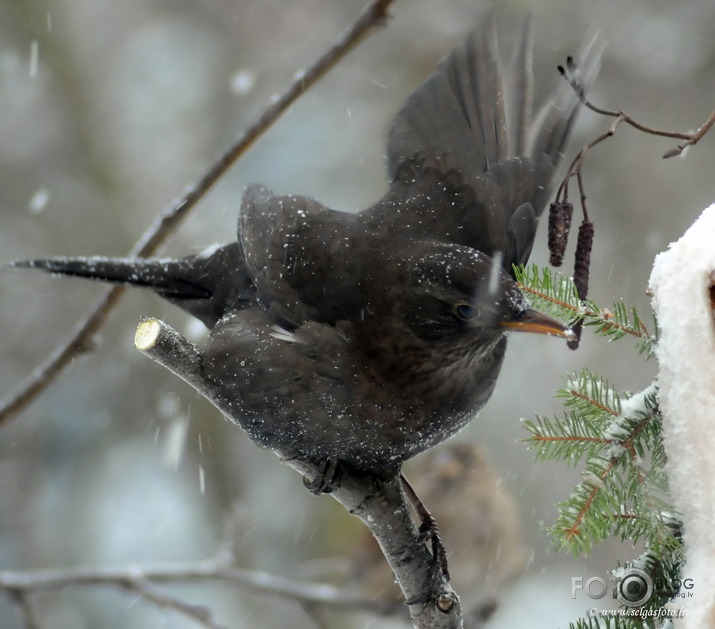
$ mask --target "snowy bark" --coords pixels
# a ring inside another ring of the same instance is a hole
[[[715,324],[714,320],[715,276],[715,204],[708,208],[680,239],[656,257],[650,280],[654,309],[658,316],[661,333],[656,352],[659,364],[659,402],[663,417],[663,437],[668,459],[667,468],[674,505],[683,516],[686,565],[681,578],[693,579],[695,597],[683,600],[684,618],[677,621],[676,626],[685,629],[701,629],[715,626],[715,536],[712,531],[715,520]]]

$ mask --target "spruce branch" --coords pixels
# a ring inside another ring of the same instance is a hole
[[[663,498],[668,487],[662,465],[664,456],[659,431],[659,415],[655,386],[631,397],[619,394],[606,379],[584,370],[578,374],[573,374],[556,395],[563,398],[567,410],[562,417],[553,419],[538,417],[535,422],[525,422],[532,435],[527,441],[530,447],[536,450],[538,460],[561,460],[572,466],[586,459],[582,480],[574,489],[570,497],[560,504],[559,515],[551,533],[558,544],[577,555],[588,553],[593,545],[612,535],[631,540],[648,539],[657,547],[673,547],[674,539],[665,515],[672,510]]]
[[[621,407],[620,396],[605,378],[595,375],[584,369],[578,374],[571,374],[565,386],[558,390],[556,396],[564,399],[564,405],[567,409],[563,417],[553,419],[537,416],[536,422],[525,421],[526,428],[534,435],[526,441],[537,451],[537,459],[542,460],[558,459],[563,461],[568,465],[575,465],[584,457],[591,458],[601,452],[620,445],[619,439],[605,435],[606,425],[615,417],[620,416]]]
[[[651,333],[645,322],[634,307],[628,307],[620,300],[614,300],[611,309],[600,307],[591,299],[581,300],[572,279],[547,268],[541,268],[536,265],[514,267],[515,276],[522,290],[526,292],[535,307],[572,326],[579,322],[588,327],[592,327],[597,335],[607,337],[613,341],[628,336],[637,338],[637,350],[648,358],[653,355],[654,345],[657,339],[657,321],[653,318],[653,328],[655,332]]]
[[[569,623],[569,629],[643,629],[643,624],[641,620],[637,618],[614,616],[616,617],[590,617],[586,619],[580,619],[575,623]]]
[[[665,472],[665,451],[662,442],[660,412],[655,384],[635,396],[622,393],[604,377],[585,369],[570,375],[556,395],[564,401],[564,413],[554,418],[539,417],[524,424],[531,435],[526,441],[536,452],[537,461],[559,460],[570,466],[583,463],[582,479],[559,506],[559,514],[550,532],[556,544],[576,555],[587,555],[595,545],[612,536],[633,543],[644,541],[649,560],[639,557],[625,565],[645,569],[655,579],[670,583],[678,577],[682,554],[678,518],[668,501],[668,484]],[[648,358],[654,353],[655,338],[634,308],[629,308],[621,301],[616,301],[611,310],[601,308],[591,300],[581,300],[573,281],[549,270],[532,267],[515,269],[516,277],[537,307],[564,321],[576,321],[592,328],[600,337],[614,340],[628,336],[637,339],[637,350]],[[628,628],[644,626],[642,618],[621,618],[584,619],[571,627],[611,626]],[[652,596],[645,608],[659,610],[673,594]]]
[[[619,461],[618,457],[607,458],[595,456],[588,459],[582,481],[576,486],[569,499],[559,505],[560,514],[551,530],[555,540],[564,548],[576,555],[588,554],[592,546],[608,537],[610,533],[609,527],[603,525],[605,518],[618,511],[623,493],[616,483],[620,478],[616,476],[611,476],[607,488],[606,482]],[[602,491],[606,487],[608,491]]]
[[[619,416],[621,412],[621,402],[619,393],[609,382],[605,377],[594,374],[584,368],[580,373],[571,375],[566,385],[557,392],[556,397],[563,398],[565,406],[572,407],[577,411],[588,415],[591,410],[601,411],[605,415]]]
[[[561,460],[569,466],[575,466],[585,457],[593,457],[598,452],[607,447],[614,445],[612,441],[601,437],[595,425],[576,412],[568,412],[563,417],[553,419],[537,416],[536,422],[525,421],[525,428],[534,435],[527,439],[529,446],[537,452],[536,457],[538,461]]]
[[[564,399],[564,417],[526,423],[533,436],[527,440],[541,460],[560,459],[570,465],[586,457],[582,480],[576,485],[569,498],[559,505],[559,515],[551,530],[555,543],[576,555],[588,554],[594,545],[612,536],[631,543],[645,542],[645,550],[640,556],[615,569],[613,573],[616,578],[629,568],[638,568],[645,571],[656,585],[652,595],[641,607],[613,611],[623,616],[587,618],[568,625],[573,628],[608,627],[628,629],[635,627],[655,627],[654,617],[667,612],[663,608],[675,594],[673,584],[679,583],[682,560],[681,523],[668,502],[668,484],[664,469],[665,457],[661,434],[661,422],[657,387],[653,385],[636,395],[621,394],[603,377],[584,370],[571,376],[556,395]]]

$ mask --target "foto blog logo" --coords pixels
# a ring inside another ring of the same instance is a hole
[[[609,576],[607,580],[597,576],[591,577],[584,580],[584,577],[572,577],[571,584],[571,598],[575,599],[578,591],[583,589],[589,598],[599,600],[605,597],[610,590],[613,597],[626,607],[639,607],[645,604],[651,597],[654,591],[652,578],[643,570],[636,568],[628,568],[615,575]]]

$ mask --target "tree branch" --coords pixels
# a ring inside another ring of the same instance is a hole
[[[361,597],[328,585],[298,582],[263,572],[238,568],[232,565],[230,557],[219,557],[198,562],[177,562],[139,566],[61,568],[30,571],[10,571],[0,572],[0,590],[6,591],[21,607],[27,628],[40,629],[37,620],[29,621],[31,609],[28,603],[29,596],[38,592],[60,590],[71,587],[110,586],[133,592],[158,606],[174,610],[211,629],[219,629],[219,625],[214,622],[209,609],[201,605],[189,604],[169,594],[156,585],[208,581],[222,581],[230,583],[256,594],[266,596],[279,596],[308,606],[371,611],[378,614],[388,614],[394,611],[394,607]]]
[[[164,609],[170,609],[194,621],[207,629],[227,629],[214,621],[212,611],[206,606],[188,603],[183,600],[168,593],[142,576],[128,575],[124,581],[117,581],[117,585],[127,590],[135,592],[145,599]]]
[[[558,189],[555,202],[551,204],[549,226],[549,246],[552,261],[556,266],[560,265],[567,242],[570,226],[572,206],[568,201],[568,187],[571,178],[576,177],[583,216],[575,256],[574,278],[579,298],[585,300],[588,293],[588,283],[590,268],[590,256],[593,242],[594,226],[590,220],[586,202],[586,196],[582,171],[586,156],[591,149],[614,135],[618,128],[623,122],[642,132],[658,136],[680,139],[685,141],[664,153],[663,158],[668,158],[681,154],[686,147],[697,143],[715,123],[715,110],[695,133],[685,133],[656,129],[643,124],[621,110],[610,110],[595,106],[586,97],[584,85],[573,57],[569,56],[565,66],[558,65],[558,70],[572,88],[584,106],[598,114],[614,119],[609,129],[584,146],[570,165],[568,171]],[[583,320],[579,320],[573,327],[576,338],[567,344],[572,349],[577,349],[582,332]],[[561,232],[557,230],[564,227],[563,218],[568,212],[568,226]]]
[[[563,197],[564,202],[568,197],[568,182],[573,177],[577,178],[584,218],[588,221],[588,213],[585,201],[586,197],[583,184],[582,173],[583,164],[588,151],[615,134],[617,127],[624,123],[642,132],[653,135],[684,140],[685,141],[664,153],[663,158],[667,158],[680,155],[687,146],[695,145],[715,123],[715,111],[713,111],[703,125],[694,133],[675,132],[653,128],[637,121],[630,115],[621,110],[609,110],[594,105],[586,96],[574,58],[569,56],[565,66],[558,65],[558,71],[570,85],[584,106],[599,115],[614,118],[613,122],[608,130],[584,146],[570,165],[567,173],[559,187],[556,197],[557,201]]]
[[[40,629],[40,625],[33,605],[30,599],[30,591],[19,589],[9,589],[8,594],[19,609],[24,625],[25,629]]]
[[[696,132],[688,133],[657,129],[637,121],[633,117],[621,110],[611,110],[599,107],[590,102],[586,96],[584,88],[579,79],[579,75],[573,57],[568,56],[566,66],[558,66],[559,73],[565,78],[581,101],[584,106],[597,114],[618,119],[636,129],[645,133],[658,136],[685,140],[684,142],[669,150],[663,155],[664,159],[679,155],[688,146],[695,145],[708,131],[715,123],[715,111],[713,111],[705,122]],[[612,131],[607,137],[613,135]]]
[[[331,495],[368,526],[393,571],[407,602],[414,625],[419,629],[461,628],[461,611],[458,598],[439,570],[435,575],[433,559],[411,519],[402,489],[398,469],[384,475],[363,474],[343,466],[338,482],[331,491]],[[238,424],[237,409],[241,405],[223,397],[212,383],[203,378],[201,350],[164,322],[156,319],[146,319],[139,324],[135,339],[135,346],[146,355],[179,376],[215,405],[226,417]],[[322,473],[316,464],[294,459],[283,461],[311,480]]]
[[[182,197],[168,206],[146,230],[132,248],[129,256],[144,257],[152,255],[166,238],[175,231],[188,214],[226,172],[279,117],[306,91],[331,69],[369,33],[374,27],[385,23],[392,0],[371,0],[356,19],[310,67],[295,73],[292,81],[286,88],[244,131],[231,147],[214,163],[200,180],[188,188]],[[116,286],[105,291],[78,326],[70,339],[60,346],[12,393],[0,405],[0,426],[16,416],[38,397],[72,360],[77,355],[92,345],[92,338],[101,328],[126,289],[122,286]]]

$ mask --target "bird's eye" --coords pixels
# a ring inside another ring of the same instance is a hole
[[[455,312],[459,318],[466,320],[476,318],[479,314],[479,310],[471,304],[467,303],[457,303],[454,308]]]

